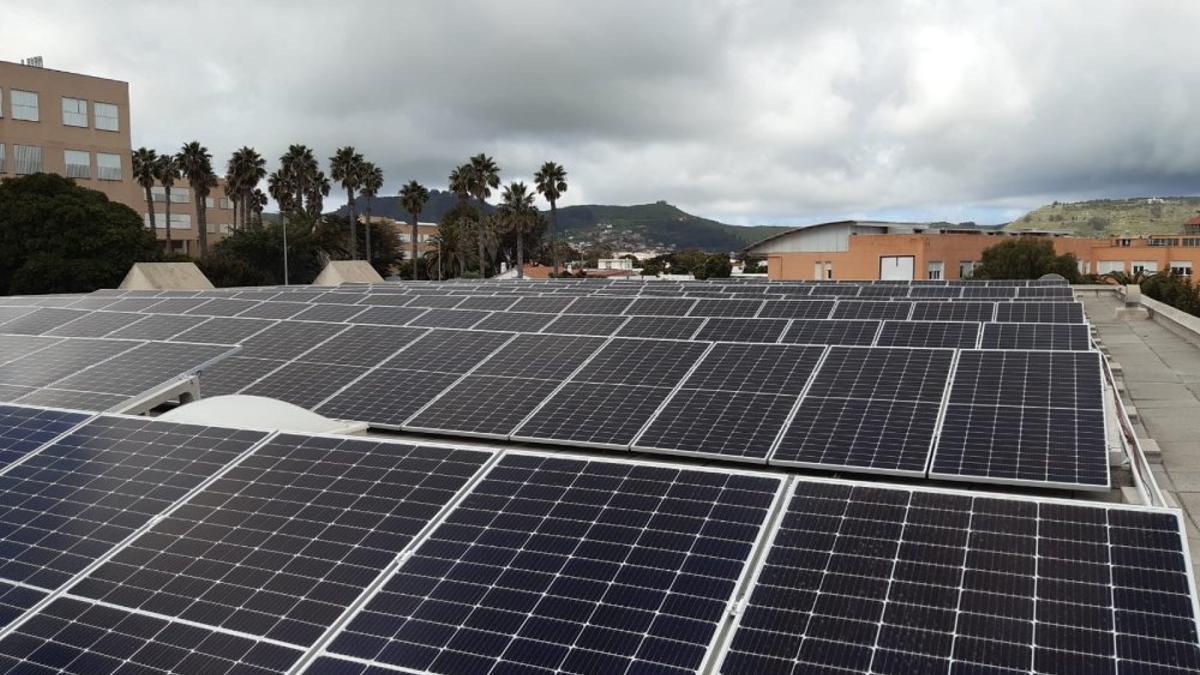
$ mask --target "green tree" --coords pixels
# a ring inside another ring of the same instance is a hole
[[[286,201],[289,206],[288,210],[303,210],[305,206],[305,199],[313,193],[313,184],[317,182],[318,174],[320,174],[319,165],[312,150],[303,144],[294,144],[280,157],[280,167],[276,174],[277,182],[280,187],[284,187],[292,193]]]
[[[523,244],[523,237],[526,232],[531,230],[536,226],[539,215],[533,203],[534,196],[523,182],[514,182],[504,188],[502,196],[503,201],[499,211],[503,230],[514,232],[516,239],[516,262],[518,278],[523,278],[524,249]]]
[[[72,180],[53,174],[38,173],[0,181],[0,295],[84,292],[117,286],[134,262],[159,260],[159,250],[153,233],[145,228],[143,219],[129,206],[111,201],[101,192],[77,186]]]
[[[141,147],[132,153],[131,164],[133,178],[144,190],[151,232],[157,237],[157,227],[152,195],[152,189],[156,180],[158,156],[154,150]]]
[[[200,257],[206,255],[208,250],[206,208],[206,199],[217,182],[211,162],[212,155],[196,140],[183,145],[176,158],[182,173],[188,180],[192,191],[197,214],[198,246]]]
[[[724,254],[710,254],[706,259],[700,269],[694,272],[697,279],[730,278],[732,271],[732,267],[728,256]]]
[[[333,180],[340,183],[347,195],[350,225],[350,253],[352,261],[358,259],[356,230],[357,226],[355,210],[355,192],[362,183],[364,158],[351,146],[346,146],[338,149],[334,156],[330,158],[330,174]]]
[[[559,251],[557,246],[558,232],[557,211],[556,204],[561,195],[567,191],[568,187],[566,179],[567,173],[564,167],[552,161],[544,163],[535,175],[535,180],[538,192],[549,202],[551,214],[550,242],[553,260],[553,273],[558,273],[560,268]]]
[[[973,279],[1036,279],[1048,273],[1057,273],[1073,284],[1078,280],[1078,267],[1077,260],[1073,254],[1056,255],[1051,240],[1029,237],[1016,237],[986,248],[981,255],[981,263],[973,271]]]
[[[366,260],[373,261],[371,240],[373,227],[371,226],[372,200],[383,186],[384,180],[382,169],[371,162],[363,162],[362,166],[361,187],[361,196],[366,200],[365,215],[368,224],[365,228],[365,246]]]
[[[156,166],[156,178],[162,185],[164,189],[165,231],[166,251],[174,253],[171,229],[171,199],[172,189],[176,181],[180,176],[180,168],[176,157],[169,153],[159,154]]]
[[[250,213],[256,209],[252,199],[259,183],[267,174],[265,167],[266,161],[253,148],[243,147],[233,152],[227,164],[225,192],[232,202],[234,210],[234,228],[245,227],[249,220]]]
[[[487,266],[486,243],[488,238],[487,225],[483,217],[487,198],[491,196],[493,189],[498,189],[500,185],[499,167],[493,159],[482,152],[470,158],[467,179],[468,193],[482,204],[478,222],[477,240],[478,252],[478,268],[480,278],[487,278]]]
[[[400,190],[399,195],[402,207],[410,214],[411,234],[411,255],[413,280],[419,279],[419,265],[415,263],[418,259],[419,216],[429,198],[429,191],[415,180],[411,180]],[[440,279],[440,241],[439,243],[438,269]]]

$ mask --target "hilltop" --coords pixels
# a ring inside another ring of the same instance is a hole
[[[1008,229],[1068,229],[1081,236],[1102,236],[1164,234],[1180,232],[1184,222],[1200,213],[1200,197],[1147,197],[1116,200],[1096,200],[1067,203],[1055,202],[1032,211],[1008,225]]]
[[[693,215],[662,201],[651,204],[623,206],[605,205],[577,205],[558,208],[558,224],[571,244],[581,247],[599,244],[618,250],[663,249],[678,250],[693,248],[717,252],[738,250],[761,239],[791,229],[783,226],[736,226]],[[433,190],[420,219],[425,222],[440,222],[442,216],[454,206],[456,198],[451,192]],[[401,207],[398,197],[380,197],[373,200],[372,214],[408,222],[409,214]],[[347,209],[344,205],[335,213],[346,216]],[[495,207],[487,204],[486,209],[491,212]],[[360,201],[356,207],[361,210],[364,206]]]

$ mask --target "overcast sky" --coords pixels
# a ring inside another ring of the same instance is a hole
[[[133,143],[166,150],[198,138],[223,165],[232,149],[249,144],[274,161],[289,143],[307,143],[325,160],[339,145],[352,144],[384,169],[387,195],[412,177],[441,190],[452,167],[480,150],[496,157],[504,180],[528,180],[543,160],[565,164],[571,186],[561,203],[634,204],[664,199],[691,212],[737,224],[800,224],[845,216],[1001,222],[1052,200],[1200,193],[1200,6],[1196,0],[965,2],[549,1],[498,0],[267,2],[0,2],[0,60],[43,55],[47,66],[125,80],[131,85]]]

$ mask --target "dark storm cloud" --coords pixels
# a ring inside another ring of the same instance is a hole
[[[546,158],[565,163],[573,180],[566,203],[628,203],[666,199],[695,212],[739,222],[804,220],[819,215],[894,213],[950,219],[975,212],[1015,215],[1048,199],[1195,192],[1200,183],[1200,40],[1194,39],[1200,5],[1189,2],[557,2],[462,2],[269,2],[218,4],[119,3],[6,6],[7,24],[31,28],[5,34],[3,59],[42,53],[50,66],[129,80],[133,98],[134,143],[166,149],[198,137],[221,159],[245,143],[274,158],[291,142],[306,142],[327,158],[338,145],[353,144],[385,169],[388,194],[411,177],[440,188],[453,165],[479,150],[497,156],[506,179],[527,179]]]

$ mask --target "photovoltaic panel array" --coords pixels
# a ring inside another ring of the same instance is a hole
[[[89,414],[48,409],[0,404],[0,470],[15,462],[89,418]]]
[[[1066,324],[1044,323],[989,323],[984,325],[980,347],[987,349],[1040,349],[1085,351],[1092,348],[1088,325],[1081,323]]]
[[[799,480],[730,634],[718,671],[732,675],[821,672],[924,673],[1185,673],[1200,670],[1194,589],[1178,512],[1144,508],[978,496],[970,494]]]
[[[1100,357],[1097,352],[1006,351],[961,351],[929,475],[939,478],[1103,490],[1110,486],[1109,464]]]
[[[485,672],[550,672],[573,673],[624,672],[695,673],[710,659],[712,647],[780,487],[779,477],[618,462],[594,461],[510,453],[499,462],[329,644],[329,655],[355,659],[362,665],[383,664],[424,672],[463,675]],[[315,672],[335,672],[336,658],[317,662]]]
[[[898,321],[885,321],[875,342],[879,346],[898,346],[965,349],[975,347],[979,337],[980,324],[973,322]]]

